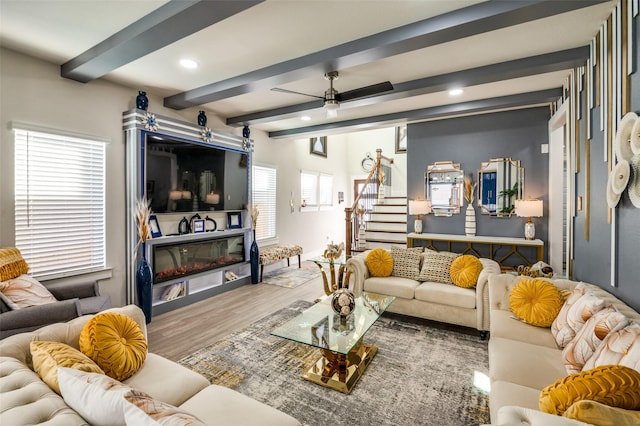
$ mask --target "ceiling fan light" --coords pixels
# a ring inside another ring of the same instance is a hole
[[[337,100],[333,99],[326,99],[324,103],[324,108],[327,110],[338,110],[340,106],[339,102]]]

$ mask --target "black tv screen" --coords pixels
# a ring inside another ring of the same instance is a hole
[[[147,198],[150,202],[152,211],[156,213],[189,212],[216,210],[241,210],[246,207],[248,191],[248,176],[249,171],[247,154],[207,144],[175,139],[157,135],[147,134],[145,147],[146,161],[145,181]]]

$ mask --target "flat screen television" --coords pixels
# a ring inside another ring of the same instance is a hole
[[[154,213],[191,212],[215,210],[243,210],[247,205],[249,171],[247,154],[218,146],[154,134],[147,134],[145,144],[145,180],[146,196]]]

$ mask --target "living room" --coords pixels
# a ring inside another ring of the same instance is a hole
[[[250,125],[254,164],[271,166],[277,170],[276,215],[277,238],[270,243],[298,244],[304,247],[303,260],[322,254],[328,243],[345,241],[344,208],[351,206],[354,198],[353,181],[367,176],[361,165],[366,155],[381,147],[383,155],[393,158],[390,194],[415,199],[425,198],[424,175],[427,165],[440,161],[454,161],[465,173],[476,172],[483,161],[503,157],[521,160],[525,173],[525,196],[544,200],[543,218],[534,218],[537,238],[547,242],[558,235],[550,231],[550,217],[568,217],[571,229],[569,253],[559,256],[570,260],[564,273],[572,279],[597,284],[636,310],[640,309],[640,284],[635,273],[640,256],[635,248],[640,237],[640,212],[624,192],[616,208],[610,209],[606,201],[607,181],[612,166],[611,151],[613,137],[600,128],[600,106],[593,107],[590,114],[593,118],[589,149],[585,140],[586,126],[584,115],[577,119],[578,143],[570,160],[572,199],[564,208],[549,205],[550,193],[556,186],[550,178],[549,154],[542,152],[551,142],[550,128],[562,113],[556,101],[546,103],[510,108],[504,106],[488,113],[451,112],[449,116],[406,119],[370,126],[358,120],[358,126],[332,129],[329,124],[320,130],[326,136],[326,157],[310,153],[309,138],[318,135],[312,129],[282,137],[271,136],[267,127]],[[110,296],[113,306],[122,306],[132,301],[127,283],[127,228],[132,216],[126,201],[126,141],[123,126],[123,113],[136,108],[136,95],[147,86],[126,84],[126,79],[116,75],[84,83],[61,77],[61,65],[74,56],[62,58],[42,45],[23,50],[3,40],[0,55],[2,144],[0,148],[0,247],[15,247],[14,176],[14,129],[23,125],[106,139],[105,268],[88,276],[98,280],[101,294]],[[227,125],[229,116],[215,108],[195,106],[179,110],[165,106],[166,97],[176,92],[147,90],[148,111],[156,115],[195,124],[198,111],[204,109],[208,117],[207,127],[221,130],[240,137],[243,127]],[[329,174],[333,179],[333,204],[331,208],[310,211],[301,207],[300,170]],[[522,237],[525,218],[500,219],[477,214],[477,234],[504,237]],[[464,216],[464,212],[449,217],[428,215],[423,218],[424,233],[464,234]],[[631,17],[634,39],[631,56],[636,65],[628,77],[629,111],[640,111],[640,75],[637,71],[639,17]],[[594,13],[602,24],[618,2],[593,2]],[[396,127],[407,125],[407,152],[396,152]],[[75,48],[78,54],[107,37],[96,34],[92,42]],[[350,73],[345,73],[335,84],[346,89]],[[349,116],[347,107],[338,112],[340,121]],[[407,233],[413,230],[413,217],[407,217]],[[320,73],[318,88],[328,84]],[[338,203],[337,193],[344,193],[344,202]],[[571,98],[563,95],[567,109]],[[598,35],[596,30],[585,44]],[[568,81],[571,74],[569,70],[564,73]],[[299,123],[287,127],[295,130]]]

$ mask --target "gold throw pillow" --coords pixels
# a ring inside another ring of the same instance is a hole
[[[550,282],[539,279],[529,279],[523,278],[512,290],[509,298],[511,310],[518,318],[529,324],[541,327],[550,327],[558,314],[562,306],[562,298],[557,288]]]

